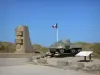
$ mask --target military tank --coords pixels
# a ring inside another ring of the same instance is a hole
[[[70,40],[62,40],[60,41],[55,43],[49,47],[49,53],[46,54],[53,57],[54,56],[60,56],[66,54],[70,54],[74,56],[75,55],[81,51],[82,51],[82,45],[81,45],[70,43]]]

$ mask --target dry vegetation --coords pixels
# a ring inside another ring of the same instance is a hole
[[[6,42],[0,42],[0,53],[11,53],[15,52],[15,44],[14,43]]]
[[[14,43],[6,42],[0,42],[0,53],[14,53],[15,51],[15,44]],[[33,44],[35,45],[32,45],[34,50],[36,50],[38,52],[45,52],[49,49],[47,48],[37,44]]]
[[[91,43],[93,44],[81,42],[77,42],[74,44],[82,44],[83,46],[83,50],[88,50],[90,47],[94,52],[95,57],[100,57],[100,43]],[[0,42],[0,53],[14,53],[15,51],[15,44],[14,43],[6,42]],[[46,47],[44,47],[38,44],[34,44],[33,47],[33,49],[37,50],[36,51],[44,53],[44,52],[48,51],[48,48]]]
[[[82,44],[83,46],[83,50],[87,50],[92,49],[90,50],[94,51],[94,55],[93,53],[94,57],[99,57],[100,59],[100,43],[89,43],[79,42],[75,43],[78,44]]]

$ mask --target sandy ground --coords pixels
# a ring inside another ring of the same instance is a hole
[[[0,75],[97,75],[95,74],[85,73],[81,71],[76,71],[66,69],[68,70],[66,70],[58,68],[51,67],[47,66],[37,65],[30,64],[28,59],[26,58],[0,58]],[[66,58],[47,58],[48,63],[50,64],[54,64],[55,65],[57,60],[67,60],[75,62],[78,60],[82,59],[84,58],[72,57],[68,57]],[[100,61],[94,61],[95,63],[99,63]]]
[[[0,75],[93,75],[95,74],[90,74],[76,71],[69,70],[65,70],[51,67],[46,66],[34,65],[27,64],[25,65],[21,65],[17,66],[19,65],[15,66],[6,66],[0,67]]]
[[[28,59],[26,58],[0,58],[0,66],[11,66],[16,65],[20,65],[28,63]]]
[[[33,55],[33,53],[0,53],[0,58],[13,58],[11,57],[16,58],[24,58],[29,57]]]

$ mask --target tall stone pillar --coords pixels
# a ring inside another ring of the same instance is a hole
[[[16,41],[15,39],[16,45],[16,53],[29,53],[33,52],[33,50],[30,39],[29,35],[29,31],[27,26],[20,26],[15,29],[16,37]]]

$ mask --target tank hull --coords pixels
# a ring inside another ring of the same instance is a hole
[[[66,55],[70,54],[74,56],[81,51],[82,51],[82,48],[75,48],[67,49],[67,50],[64,48],[49,48],[50,55],[53,56],[57,56]]]

